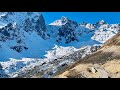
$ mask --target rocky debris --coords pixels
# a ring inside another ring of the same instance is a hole
[[[102,46],[91,46],[91,52],[95,52]]]
[[[118,72],[114,73],[114,74],[109,72],[102,66],[98,64],[83,64],[79,65],[74,67],[75,68],[68,69],[62,73],[55,76],[58,78],[65,78],[63,77],[68,78],[106,78],[119,77],[120,73]]]
[[[93,73],[94,74],[98,71],[93,67],[88,67],[88,71]]]
[[[87,68],[89,72],[92,72],[93,74],[96,74],[96,75],[99,74],[99,78],[108,78],[109,76],[108,72],[102,67],[100,65],[96,64],[91,66]],[[96,73],[97,73],[97,74]]]

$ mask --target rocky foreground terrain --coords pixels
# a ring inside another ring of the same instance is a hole
[[[55,76],[55,78],[120,78],[120,51],[119,53],[120,49],[120,33],[118,33],[118,34],[114,36],[114,37],[110,39],[96,52],[91,55],[88,56],[83,58],[84,59],[81,59],[74,64],[67,68],[62,72]]]

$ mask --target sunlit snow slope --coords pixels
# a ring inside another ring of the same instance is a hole
[[[85,22],[81,23],[80,24],[67,18],[67,17],[62,16],[61,19],[57,20],[54,22],[48,25],[45,24],[45,21],[41,13],[39,12],[3,12],[1,13],[0,14],[0,52],[1,52],[0,56],[0,60],[3,61],[8,61],[10,57],[11,58],[19,59],[26,58],[43,58],[47,51],[51,50],[56,45],[65,47],[72,46],[76,48],[80,48],[82,46],[98,44],[102,44],[103,43],[110,38],[116,34],[119,30],[119,24],[108,24],[104,21],[102,20],[94,24],[86,23]]]
[[[120,24],[109,24],[102,20],[93,24],[88,23],[84,22],[82,23],[78,23],[75,21],[69,19],[69,18],[62,16],[61,19],[55,21],[47,26],[41,12],[1,12],[0,15],[0,59],[1,63],[0,63],[3,67],[3,69],[6,69],[6,73],[14,72],[14,71],[18,70],[27,65],[30,65],[30,63],[37,63],[36,59],[37,60],[44,60],[41,58],[47,58],[46,60],[48,61],[54,59],[62,57],[62,56],[71,54],[76,51],[80,48],[86,46],[100,45],[102,44],[110,38],[118,33],[120,28]],[[14,69],[10,69],[13,68],[14,66]]]

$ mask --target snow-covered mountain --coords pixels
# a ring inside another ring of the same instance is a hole
[[[44,52],[42,50],[49,48],[44,46],[50,43],[45,41],[49,36],[47,35],[47,31],[44,19],[41,13],[33,12],[4,12],[6,13],[1,13],[0,21],[1,25],[0,32],[0,52],[3,52],[0,55],[0,60],[5,61],[10,59],[8,58],[15,58],[32,57],[42,57],[40,56],[39,55]]]
[[[68,45],[79,47],[77,46],[87,45],[101,44],[100,43],[102,44],[107,40],[118,33],[120,28],[120,25],[118,24],[109,24],[107,23],[103,20],[100,21],[95,23],[96,24],[86,23],[87,22],[80,23],[80,24],[65,17],[61,17],[61,19],[59,20],[54,21],[53,23],[49,24],[47,28],[48,28],[50,35],[54,35],[51,37],[56,38],[56,41],[61,45]]]
[[[89,47],[88,51],[84,51],[87,53],[82,54],[82,57],[86,55],[87,55],[88,52],[92,53],[92,52],[96,51],[96,44],[98,47],[106,42],[109,38],[110,38],[118,33],[120,28],[120,24],[109,24],[102,20],[94,24],[84,22],[82,23],[78,23],[75,21],[69,19],[69,18],[62,16],[61,19],[55,21],[47,26],[41,12],[1,12],[0,15],[0,59],[0,63],[3,68],[1,69],[5,70],[5,73],[10,74],[14,72],[18,71],[22,68],[28,66],[32,67],[32,66],[40,64],[42,62],[46,62],[53,61],[53,60],[67,55],[68,56],[72,54],[77,51],[81,50],[81,47]],[[92,51],[91,52],[91,48],[93,47]]]

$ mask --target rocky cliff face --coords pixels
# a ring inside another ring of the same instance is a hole
[[[84,41],[90,44],[90,43],[94,42],[94,43],[96,42],[97,44],[97,42],[102,44],[103,43],[109,39],[113,36],[117,34],[120,30],[120,25],[118,24],[109,24],[103,20],[100,21],[93,24],[88,23],[86,22],[80,23],[80,24],[65,17],[61,17],[61,19],[57,20],[52,23],[48,25],[48,29],[51,36],[51,38],[53,34],[55,38],[56,36],[56,41],[59,43],[68,44],[72,42],[76,42],[79,43],[79,42],[83,43]]]
[[[0,45],[2,49],[0,49],[1,50],[7,48],[7,51],[2,51],[2,53],[10,58],[14,57],[14,55],[9,55],[13,53],[16,54],[18,58],[22,56],[23,53],[22,52],[29,50],[31,50],[30,46],[33,44],[29,44],[31,39],[36,40],[36,44],[37,42],[36,36],[37,37],[39,38],[38,44],[40,41],[40,39],[46,40],[49,36],[48,36],[46,27],[44,18],[43,17],[41,13],[39,12],[2,12],[4,13],[0,13],[0,25],[1,23],[0,32]],[[4,59],[5,56],[1,56],[3,55],[1,53],[0,57]],[[7,52],[9,52],[8,54],[7,56]],[[34,37],[35,39],[32,38]],[[35,47],[37,46],[32,46]],[[29,54],[28,56],[30,56]],[[34,54],[34,51],[33,52]]]
[[[1,31],[0,35],[1,33],[1,38],[2,38],[4,42],[5,38],[7,39],[7,38],[12,40],[16,37],[20,37],[19,36],[24,34],[24,32],[32,33],[34,31],[40,36],[44,39],[46,39],[46,35],[45,32],[47,31],[46,28],[44,19],[41,13],[23,12],[18,13],[20,12],[6,12],[1,14],[3,15],[0,17],[1,21],[0,23],[4,24],[3,25],[2,29],[1,27],[0,30],[1,28],[0,32]]]

